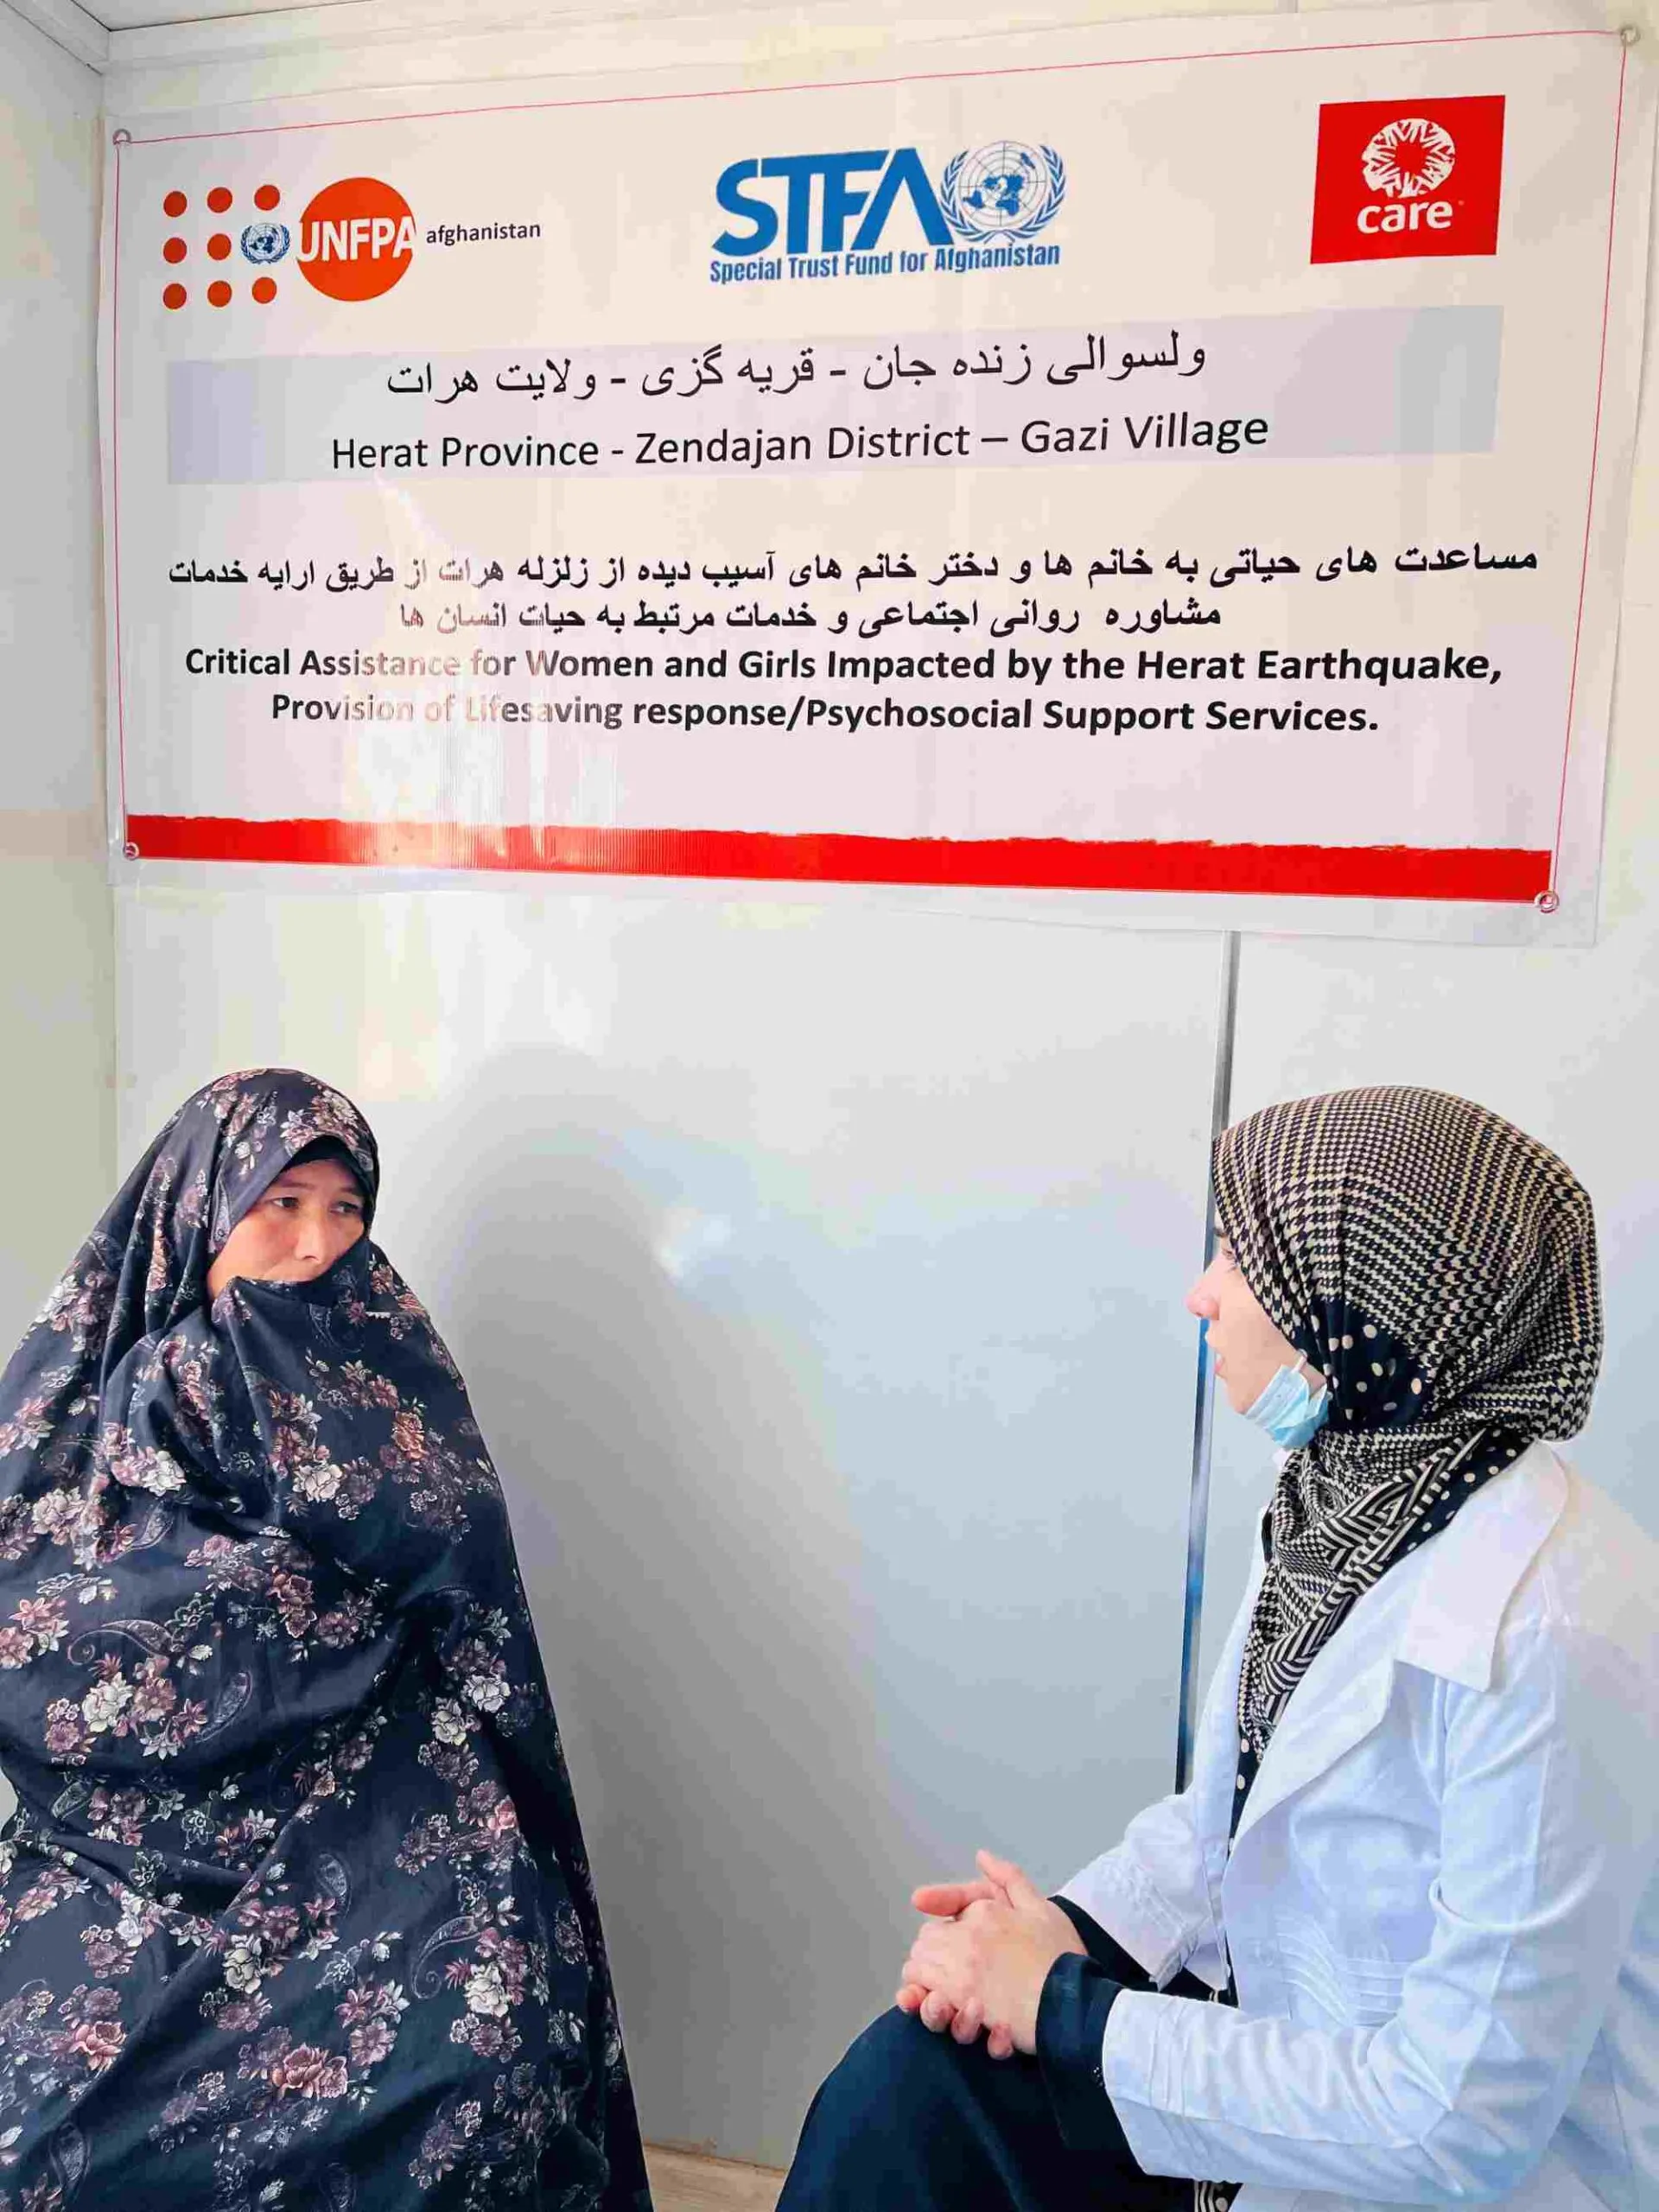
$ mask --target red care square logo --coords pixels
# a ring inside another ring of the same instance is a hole
[[[1497,251],[1505,98],[1499,95],[1330,104],[1320,107],[1311,258],[1314,264],[1410,257],[1490,255]]]

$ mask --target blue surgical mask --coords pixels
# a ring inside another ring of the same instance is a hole
[[[1281,1366],[1243,1416],[1262,1429],[1280,1449],[1291,1452],[1303,1447],[1326,1422],[1330,1397],[1322,1380],[1317,1393],[1311,1388],[1302,1368]]]

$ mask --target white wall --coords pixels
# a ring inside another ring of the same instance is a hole
[[[435,893],[124,892],[119,903],[124,1155],[194,1083],[223,1067],[276,1057],[315,1068],[353,1092],[381,1134],[389,1178],[377,1234],[432,1305],[467,1375],[508,1490],[604,1905],[645,2122],[651,2135],[783,2163],[815,2082],[895,1985],[913,1884],[999,1841],[1057,1883],[1170,1777],[1178,1681],[1188,1467],[1192,1332],[1179,1300],[1198,1249],[1216,995],[1215,940],[1017,926],[860,906],[462,888]]]
[[[0,3],[0,1042],[7,1072],[0,1089],[0,1154],[7,1163],[4,1236],[0,1236],[0,1344],[9,1351],[108,1194],[114,1163],[111,918],[104,856],[101,601],[93,363],[100,161],[99,78]]]

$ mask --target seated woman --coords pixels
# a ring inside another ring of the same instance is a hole
[[[1190,1789],[1150,1809],[1051,1902],[1013,1864],[981,1853],[981,1878],[918,1891],[925,1914],[894,2009],[855,2043],[810,2111],[779,2212],[1099,2212],[1236,2205],[1239,2212],[1336,2212],[1477,2201],[1537,2212],[1659,2208],[1659,1547],[1548,1448],[1584,1424],[1603,1338],[1592,1210],[1585,1192],[1554,1156],[1487,1111],[1435,1092],[1378,1088],[1279,1105],[1224,1132],[1214,1159],[1219,1254],[1190,1296],[1229,1399],[1281,1448],[1249,1586],[1211,1689]]]
[[[58,1287],[0,1382],[0,1752],[20,1800],[0,1847],[0,2212],[178,2206],[181,2212],[648,2212],[649,2195],[593,1888],[501,1492],[455,1367],[420,1303],[368,1236],[379,1183],[375,1140],[350,1102],[302,1073],[264,1071],[222,1077],[187,1102],[149,1148]]]

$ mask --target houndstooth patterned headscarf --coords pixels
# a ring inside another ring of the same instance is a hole
[[[1266,1747],[1296,1685],[1359,1598],[1537,1438],[1567,1438],[1584,1426],[1600,1361],[1602,1324],[1593,1216],[1586,1192],[1552,1153],[1491,1113],[1452,1096],[1409,1087],[1351,1090],[1274,1106],[1226,1129],[1216,1146],[1213,1176],[1218,1217],[1248,1285],[1276,1326],[1325,1378],[1332,1399],[1328,1425],[1282,1469],[1269,1510],[1267,1564],[1249,1630],[1238,1688],[1239,1758],[1231,1821],[1235,1830]],[[1227,2212],[1236,2184],[1197,2182],[1194,2212]]]
[[[1586,1421],[1602,1351],[1602,1325],[1593,1216],[1586,1192],[1554,1154],[1491,1112],[1449,1095],[1403,1086],[1351,1090],[1275,1105],[1224,1130],[1215,1148],[1214,1180],[1218,1216],[1247,1284],[1283,1334],[1325,1376],[1332,1399],[1328,1425],[1285,1465],[1271,1502],[1269,1558],[1250,1626],[1239,1684],[1242,1802],[1280,1715],[1310,1662],[1360,1596],[1534,1439],[1572,1436]]]

